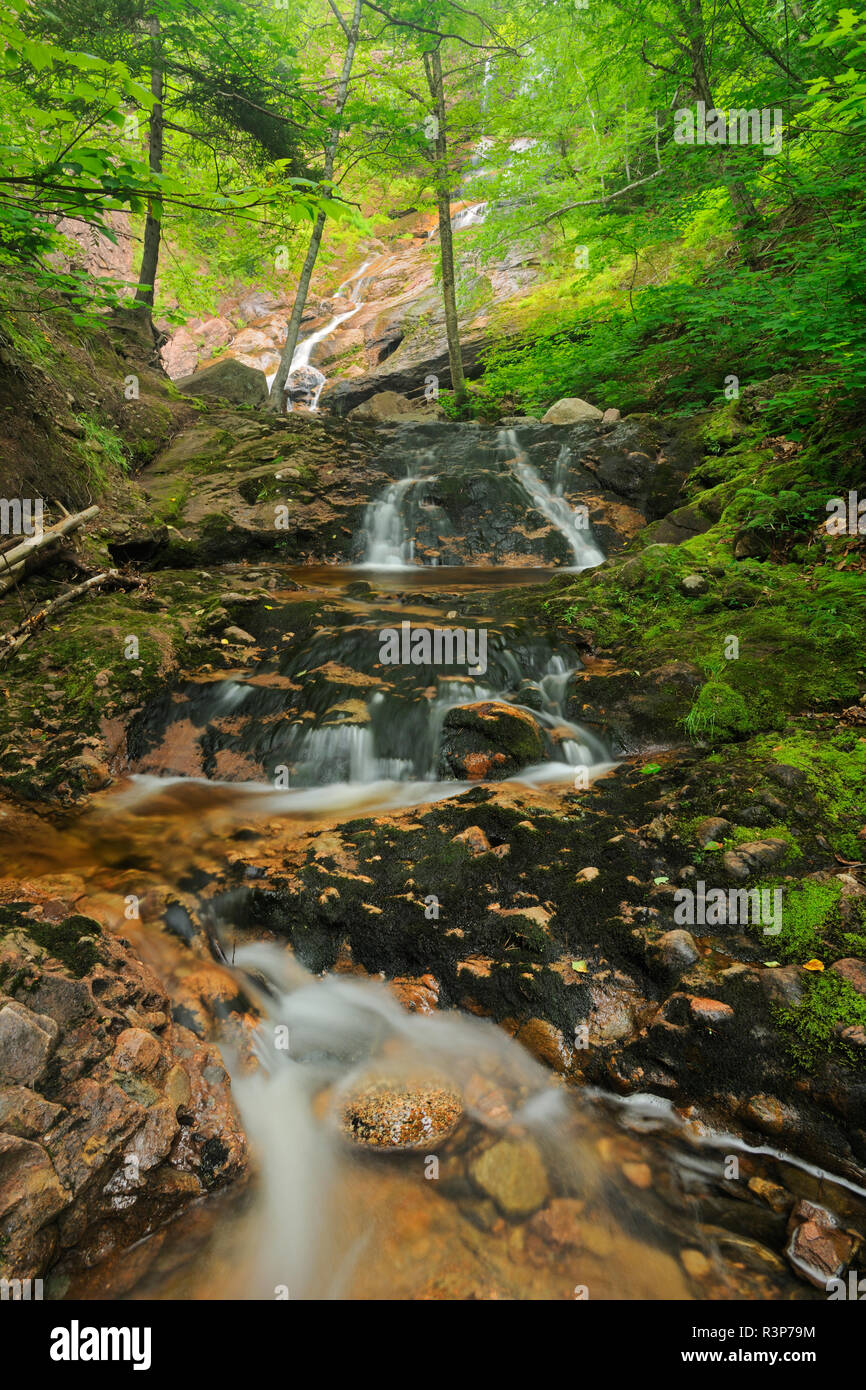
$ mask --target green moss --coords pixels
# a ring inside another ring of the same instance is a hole
[[[0,934],[16,930],[24,932],[34,943],[41,947],[78,978],[88,974],[102,958],[98,943],[101,928],[97,922],[82,915],[73,915],[56,924],[28,917],[22,907],[11,905],[0,910]]]
[[[795,566],[732,560],[729,551],[735,528],[723,534],[717,526],[712,532],[678,546],[652,546],[548,592],[542,599],[547,620],[554,619],[571,641],[578,633],[597,651],[614,651],[622,664],[640,673],[671,662],[687,662],[709,669],[727,688],[708,692],[698,704],[689,732],[721,739],[752,731],[781,729],[789,713],[857,700],[864,686],[862,634],[866,629],[866,588],[862,576],[821,565],[807,573]],[[680,590],[682,577],[697,570],[710,574],[709,592],[695,599]],[[527,615],[538,597],[527,600]]]
[[[818,734],[804,731],[788,732],[781,738],[757,738],[752,746],[755,755],[800,769],[822,812],[822,829],[835,852],[849,860],[861,860],[864,846],[858,835],[864,820],[864,789],[866,785],[866,738],[836,730]]]
[[[839,924],[838,908],[842,886],[836,881],[827,884],[807,879],[790,888],[785,894],[782,919],[783,927],[779,949],[785,960],[802,963],[812,958],[826,956],[828,949],[828,938],[837,932]]]
[[[805,983],[803,997],[798,1004],[774,1009],[776,1020],[786,1032],[791,1053],[798,1065],[810,1070],[823,1057],[836,1054],[860,1068],[866,1068],[865,1051],[846,1044],[839,1034],[847,1027],[866,1027],[866,1000],[847,981],[832,973],[812,975]]]
[[[700,741],[717,742],[748,732],[751,727],[750,715],[744,697],[725,682],[720,680],[710,680],[700,688],[693,705],[683,722],[688,736],[693,742]]]

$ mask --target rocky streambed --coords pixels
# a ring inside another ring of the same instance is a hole
[[[842,759],[859,756],[856,715],[831,709],[722,746],[688,742],[682,724],[707,675],[681,654],[640,664],[593,635],[600,590],[589,569],[655,524],[658,553],[712,526],[712,510],[676,505],[699,453],[689,432],[650,421],[485,428],[429,421],[393,427],[287,420],[217,407],[177,437],[141,476],[140,513],[111,520],[100,543],[146,578],[143,588],[72,616],[72,627],[26,652],[10,710],[27,737],[6,730],[0,954],[0,1257],[4,1277],[50,1276],[54,1296],[289,1296],[813,1298],[857,1263],[866,1214],[865,1034],[849,1002],[864,997],[862,865],[851,851],[863,811],[841,771],[834,814],[804,752],[817,736]],[[781,892],[787,928],[706,912],[706,890]],[[701,600],[712,575],[677,577],[683,604]],[[647,579],[629,558],[612,571],[623,592]],[[137,663],[121,654],[130,632],[140,637]],[[70,680],[63,642],[79,654]]]

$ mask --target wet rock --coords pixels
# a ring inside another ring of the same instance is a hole
[[[572,1068],[574,1060],[574,1050],[566,1040],[562,1031],[551,1023],[541,1018],[532,1018],[520,1027],[517,1033],[517,1040],[533,1055],[559,1073],[566,1073]]]
[[[387,423],[412,414],[414,407],[407,397],[395,391],[387,390],[375,394],[349,411],[347,418],[358,420],[366,420],[377,423]]]
[[[486,701],[466,705],[450,710],[445,718],[440,753],[440,770],[443,775],[474,779],[502,779],[544,758],[544,741],[541,729],[531,714],[497,701]]]
[[[838,975],[845,980],[861,995],[866,995],[866,961],[858,958],[849,957],[835,962],[830,968],[832,972]]]
[[[256,639],[250,634],[243,629],[237,626],[228,626],[223,631],[224,635],[229,641],[246,645],[253,645]]]
[[[152,1072],[157,1066],[161,1057],[161,1051],[158,1041],[150,1032],[139,1028],[130,1028],[123,1031],[118,1037],[112,1059],[112,1064],[117,1071],[144,1073]]]
[[[765,968],[759,975],[760,984],[768,999],[773,1003],[781,1005],[797,1005],[802,999],[804,983],[804,974],[801,967],[796,965]]]
[[[492,852],[492,847],[485,833],[481,827],[473,825],[468,827],[463,831],[454,836],[452,842],[464,845],[474,858]]]
[[[774,822],[775,818],[768,807],[760,805],[746,807],[732,813],[732,818],[737,825],[758,828],[765,828]]]
[[[735,1263],[740,1263],[760,1273],[782,1275],[786,1272],[784,1263],[774,1252],[758,1241],[744,1235],[736,1234],[718,1226],[705,1226],[702,1231],[712,1245],[717,1246],[722,1256]]]
[[[654,943],[651,953],[652,958],[667,970],[674,971],[686,969],[700,958],[695,940],[691,933],[684,929],[674,929],[665,933]]]
[[[796,1112],[773,1095],[757,1094],[750,1097],[744,1108],[744,1117],[763,1132],[779,1136],[790,1130],[797,1120]]]
[[[533,1143],[504,1138],[482,1153],[470,1166],[470,1176],[478,1188],[494,1202],[503,1215],[512,1218],[526,1217],[537,1211],[544,1204],[549,1191],[546,1171],[540,1155]]]
[[[86,792],[98,790],[110,784],[112,780],[110,770],[105,762],[90,752],[85,752],[68,760],[65,766],[66,780],[76,787]]]
[[[715,1028],[732,1022],[734,1017],[734,1008],[716,999],[697,996],[690,996],[688,1001],[690,1014],[693,1021],[709,1028]]]
[[[420,977],[399,977],[390,982],[390,990],[409,1013],[434,1014],[438,1006],[440,987],[434,976],[427,974]]]
[[[267,379],[264,373],[231,358],[225,358],[189,376],[179,378],[174,382],[177,389],[190,396],[215,397],[236,404],[242,404],[255,406],[264,404],[268,397]]]
[[[724,818],[711,816],[703,819],[695,828],[694,834],[699,845],[705,848],[710,842],[718,843],[725,839],[732,829],[731,823]]]
[[[0,1086],[0,1131],[22,1138],[37,1138],[46,1132],[63,1113],[63,1108],[46,1100],[40,1095],[22,1085]]]
[[[641,1190],[649,1189],[652,1185],[652,1171],[649,1164],[642,1162],[627,1162],[622,1165],[622,1173],[631,1185]]]
[[[735,879],[743,880],[760,870],[768,868],[778,863],[784,858],[790,847],[786,841],[775,839],[751,842],[740,845],[737,849],[726,852],[723,856],[723,865],[727,873]]]
[[[701,1279],[710,1274],[712,1269],[710,1262],[702,1251],[695,1249],[683,1249],[680,1254],[680,1259],[686,1271],[692,1278]]]
[[[586,1204],[581,1199],[567,1198],[554,1198],[541,1210],[534,1215],[529,1223],[529,1231],[531,1235],[539,1238],[549,1250],[550,1246],[561,1249],[570,1248],[574,1250],[582,1248],[583,1242],[583,1226],[582,1219]]]
[[[801,786],[806,782],[806,774],[803,770],[787,764],[778,763],[769,765],[766,770],[766,775],[783,787],[791,789]]]
[[[707,593],[709,588],[709,583],[705,576],[696,573],[692,573],[683,577],[680,583],[680,590],[687,597],[696,597]]]
[[[155,975],[133,957],[127,944],[88,918],[68,915],[52,900],[44,904],[46,918],[31,918],[16,909],[3,909],[5,931],[0,936],[3,969],[25,998],[42,1001],[46,1012],[37,1014],[15,1001],[0,1000],[7,1058],[27,1082],[0,1086],[0,1237],[0,1277],[43,1274],[60,1252],[64,1260],[88,1259],[88,1253],[133,1243],[191,1199],[244,1171],[244,1139],[232,1106],[229,1079],[215,1050],[169,1020],[170,1005]],[[51,1088],[49,1101],[26,1088],[46,1070]],[[18,1065],[21,1041],[27,1041],[26,1068]]]
[[[40,1079],[56,1046],[59,1033],[58,1025],[49,1016],[36,1014],[16,1001],[9,1001],[0,1010],[0,1081],[16,1083],[32,1086]]]
[[[463,1099],[449,1084],[427,1078],[390,1079],[385,1076],[353,1082],[339,1097],[337,1103],[337,1122],[341,1132],[354,1143],[382,1151],[419,1148],[440,1142],[453,1132],[463,1114]]]
[[[567,425],[589,420],[596,421],[603,421],[603,412],[580,398],[563,398],[550,407],[542,418],[542,424]]]
[[[94,1012],[93,999],[85,983],[80,980],[72,980],[60,973],[47,971],[40,978],[36,986],[28,991],[27,1003],[40,1014],[47,1015],[64,1028],[80,1021]]]
[[[682,722],[694,702],[695,693],[703,683],[703,675],[693,663],[671,662],[638,675],[633,669],[597,672],[592,669],[576,673],[566,711],[569,718],[584,723],[607,739],[615,752],[629,754],[657,748],[664,743],[679,744],[683,742]]]
[[[793,1197],[783,1187],[766,1179],[756,1176],[749,1179],[748,1188],[766,1204],[774,1212],[778,1214],[785,1214],[792,1207]]]
[[[818,1288],[826,1289],[828,1280],[839,1277],[848,1265],[856,1248],[856,1242],[852,1235],[838,1228],[833,1217],[827,1210],[808,1201],[799,1201],[793,1209],[789,1223],[789,1239],[785,1253],[796,1273]]]
[[[26,1278],[40,1273],[44,1261],[53,1249],[53,1240],[40,1229],[61,1211],[69,1195],[60,1181],[49,1157],[41,1145],[0,1132],[0,1231],[3,1237],[0,1252],[0,1269],[9,1278]]]
[[[599,877],[599,869],[593,866],[587,866],[580,870],[576,876],[576,882],[581,883],[590,883]]]

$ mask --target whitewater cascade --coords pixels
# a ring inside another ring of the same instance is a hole
[[[569,457],[565,449],[561,450],[557,462],[554,489],[550,490],[532,466],[526,453],[519,443],[515,429],[510,428],[499,431],[499,445],[507,457],[511,468],[534,506],[566,539],[574,555],[573,569],[578,571],[600,565],[605,557],[593,539],[588,517],[584,509],[573,510],[562,496]]]

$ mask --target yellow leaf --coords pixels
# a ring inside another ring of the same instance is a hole
[[[571,965],[572,970],[578,973],[587,973],[587,960],[572,960]]]
[[[822,962],[816,959],[812,959],[803,964],[804,969],[816,972],[823,972],[825,968]]]

